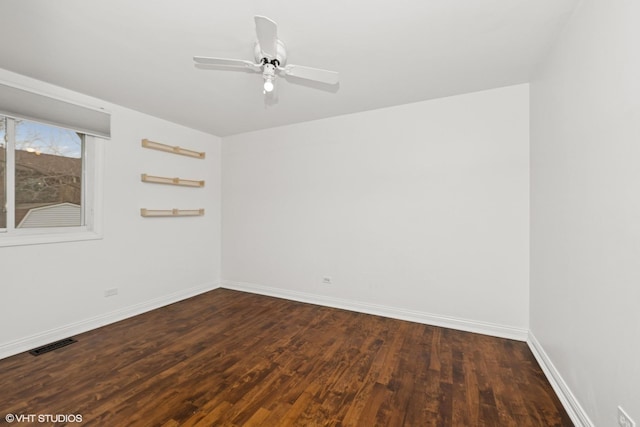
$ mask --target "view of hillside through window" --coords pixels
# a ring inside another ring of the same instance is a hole
[[[82,226],[82,166],[83,136],[73,131],[24,120],[15,120],[15,208],[15,228],[21,228]],[[0,154],[1,163],[5,168],[6,148]],[[2,189],[6,186],[5,173],[1,173],[0,177]],[[3,217],[6,223],[6,212]]]

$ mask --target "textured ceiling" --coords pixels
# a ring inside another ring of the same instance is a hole
[[[243,0],[228,1],[194,0],[173,1],[163,0],[3,0],[0,4],[0,67],[12,71],[220,136],[412,102],[527,82],[579,0],[377,0],[325,1]],[[287,46],[289,63],[339,71],[341,83],[336,87],[318,87],[290,77],[277,79],[277,100],[264,100],[261,75],[240,71],[198,69],[192,62],[193,55],[253,59],[254,15],[268,16],[279,24],[279,37]]]

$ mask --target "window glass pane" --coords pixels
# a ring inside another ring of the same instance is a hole
[[[6,228],[6,144],[7,146],[6,137],[6,120],[4,117],[0,117],[0,228]]]
[[[82,226],[82,172],[83,136],[73,131],[23,120],[17,120],[16,125],[15,216],[17,228],[53,227]]]

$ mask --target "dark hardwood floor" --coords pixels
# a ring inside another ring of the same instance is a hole
[[[0,425],[6,425],[5,414],[80,414],[83,422],[66,425],[101,426],[368,426],[573,426],[525,343],[223,289],[219,289],[157,310],[76,336],[78,343],[35,357],[26,352],[0,361]]]

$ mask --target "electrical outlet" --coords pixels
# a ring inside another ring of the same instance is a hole
[[[325,284],[332,284],[332,277],[328,276],[324,276],[322,279],[322,283]]]
[[[636,427],[636,424],[624,410],[623,410],[621,406],[618,406],[618,423],[620,427]]]
[[[111,288],[113,289],[108,289],[104,291],[104,296],[107,297],[114,296],[118,294],[118,288]]]

